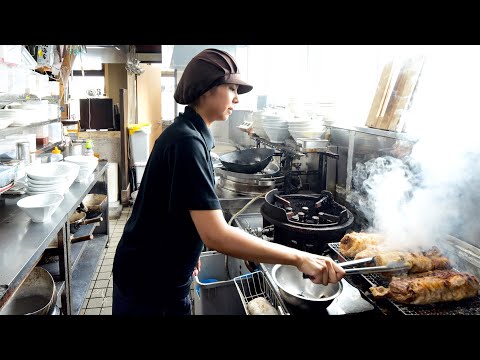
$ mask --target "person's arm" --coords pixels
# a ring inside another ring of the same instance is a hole
[[[274,264],[284,264],[296,266],[301,271],[314,278],[311,280],[316,283],[326,284],[329,282],[335,283],[339,281],[346,272],[334,263],[331,258],[305,252],[275,243],[266,241],[249,234],[242,230],[228,225],[225,220],[221,210],[190,210],[191,216],[197,230],[202,240],[206,246],[224,254],[238,258],[258,262]]]

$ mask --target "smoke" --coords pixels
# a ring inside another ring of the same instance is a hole
[[[480,46],[450,49],[436,48],[428,54],[416,92],[413,105],[406,114],[408,135],[415,139],[409,153],[394,157],[386,156],[355,164],[352,179],[353,190],[352,197],[353,203],[373,228],[364,230],[380,232],[397,248],[416,250],[425,249],[442,242],[447,233],[480,248],[480,147],[480,108],[477,103],[480,96]]]
[[[367,231],[379,232],[384,234],[391,247],[415,250],[424,250],[439,243],[447,233],[471,242],[479,238],[480,230],[478,215],[480,195],[475,189],[480,189],[480,152],[460,154],[456,157],[449,159],[450,152],[443,153],[439,148],[434,161],[431,156],[426,156],[432,149],[427,142],[419,142],[414,146],[411,156],[400,159],[389,156],[381,157],[357,164],[353,172],[353,187],[356,193],[356,205],[373,227]]]

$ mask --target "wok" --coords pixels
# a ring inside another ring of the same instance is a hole
[[[240,173],[253,174],[261,171],[269,164],[274,153],[274,149],[262,148],[251,148],[249,149],[241,150],[228,153],[221,155],[220,160],[224,167],[229,171]]]
[[[55,306],[56,292],[56,288],[54,280],[50,273],[46,270],[40,267],[35,267],[16,291],[6,305],[0,310],[0,315],[47,315],[51,309],[52,305]]]
[[[70,216],[69,220],[70,224],[70,233],[72,234],[76,233],[79,229],[81,225],[84,225],[96,222],[100,222],[104,219],[102,217],[98,217],[90,219],[86,219],[87,215],[88,214],[82,211],[76,211]]]

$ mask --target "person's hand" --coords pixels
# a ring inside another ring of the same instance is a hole
[[[337,283],[344,277],[345,273],[344,269],[338,265],[329,257],[327,257],[309,253],[304,253],[306,254],[303,260],[297,268],[302,272],[309,276],[312,282],[319,284],[328,285],[328,283]]]
[[[196,266],[195,267],[192,274],[193,277],[197,276],[200,271],[201,267],[201,263],[200,259],[199,259]]]

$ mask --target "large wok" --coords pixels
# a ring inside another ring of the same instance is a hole
[[[48,271],[40,267],[35,267],[19,287],[5,306],[0,310],[0,315],[47,315],[49,312],[51,307],[55,306],[56,292],[56,286],[53,278]]]
[[[240,173],[253,174],[261,171],[269,164],[274,153],[274,149],[264,148],[251,148],[249,149],[241,150],[228,153],[221,155],[220,160],[224,167],[229,171]]]

